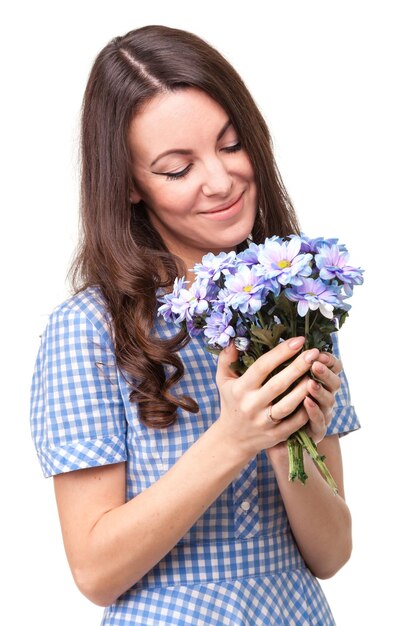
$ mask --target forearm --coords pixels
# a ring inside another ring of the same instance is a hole
[[[335,495],[324,480],[311,458],[305,452],[304,457],[305,468],[308,478],[305,485],[299,482],[289,482],[288,477],[288,455],[274,456],[271,460],[288,517],[292,532],[303,557],[313,574],[321,578],[328,578],[335,574],[346,562],[349,558],[352,546],[351,533],[351,518],[349,510],[344,499],[341,495]],[[341,473],[336,482],[342,483]]]
[[[239,453],[235,448],[224,441],[218,425],[214,424],[179,460],[173,467],[152,486],[131,500],[104,513],[93,526],[86,539],[84,549],[78,552],[82,557],[72,569],[79,588],[93,601],[102,605],[109,604],[136,582],[168,553],[230,483],[248,461],[247,454]]]

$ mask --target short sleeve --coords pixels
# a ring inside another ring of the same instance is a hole
[[[44,475],[48,476],[85,468],[126,461],[126,424],[123,400],[120,393],[114,352],[110,338],[103,321],[104,316],[80,307],[66,304],[59,307],[52,313],[42,337],[33,375],[31,391],[31,427],[36,449]]]
[[[331,435],[338,434],[340,437],[360,428],[360,424],[354,407],[351,402],[349,387],[344,369],[340,374],[341,386],[336,396],[336,398],[333,416],[327,430],[327,435]],[[333,341],[333,352],[336,357],[340,358],[340,353],[337,335],[333,333],[332,337]]]

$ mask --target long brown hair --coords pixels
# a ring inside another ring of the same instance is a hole
[[[117,364],[126,373],[132,388],[130,400],[139,404],[140,418],[149,426],[160,428],[174,424],[178,406],[193,412],[199,411],[194,399],[172,395],[170,390],[185,372],[177,351],[189,340],[183,332],[168,340],[157,340],[152,333],[157,305],[156,290],[170,286],[177,275],[184,273],[181,261],[170,253],[148,219],[146,208],[142,203],[133,206],[129,199],[130,190],[134,187],[127,136],[130,122],[143,105],[159,93],[189,87],[200,88],[219,103],[230,117],[243,148],[247,151],[255,173],[259,207],[252,235],[256,243],[273,234],[285,235],[299,231],[296,217],[274,160],[269,132],[264,120],[242,80],[230,64],[206,42],[191,33],[162,26],[147,26],[115,38],[100,52],[93,65],[84,96],[81,127],[81,235],[79,247],[70,271],[73,287],[76,292],[93,285],[99,285],[106,300],[112,322]],[[171,374],[167,375],[165,366],[169,366]]]

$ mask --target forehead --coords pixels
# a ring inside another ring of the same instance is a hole
[[[186,88],[170,92],[159,94],[153,98],[133,117],[129,129],[129,144],[133,152],[141,152],[145,157],[171,148],[193,148],[195,144],[211,140],[216,137],[220,129],[228,119],[228,115],[219,104],[203,91],[193,88]]]

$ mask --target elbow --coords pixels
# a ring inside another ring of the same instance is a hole
[[[107,607],[115,602],[121,593],[116,594],[114,588],[107,584],[103,577],[92,571],[81,568],[74,568],[72,572],[75,583],[80,592],[89,600],[96,605],[103,607]]]
[[[326,563],[322,563],[313,569],[312,573],[318,578],[322,580],[330,579],[349,561],[352,551],[352,542],[351,539],[346,541],[344,546],[339,547],[333,559],[328,559]]]

